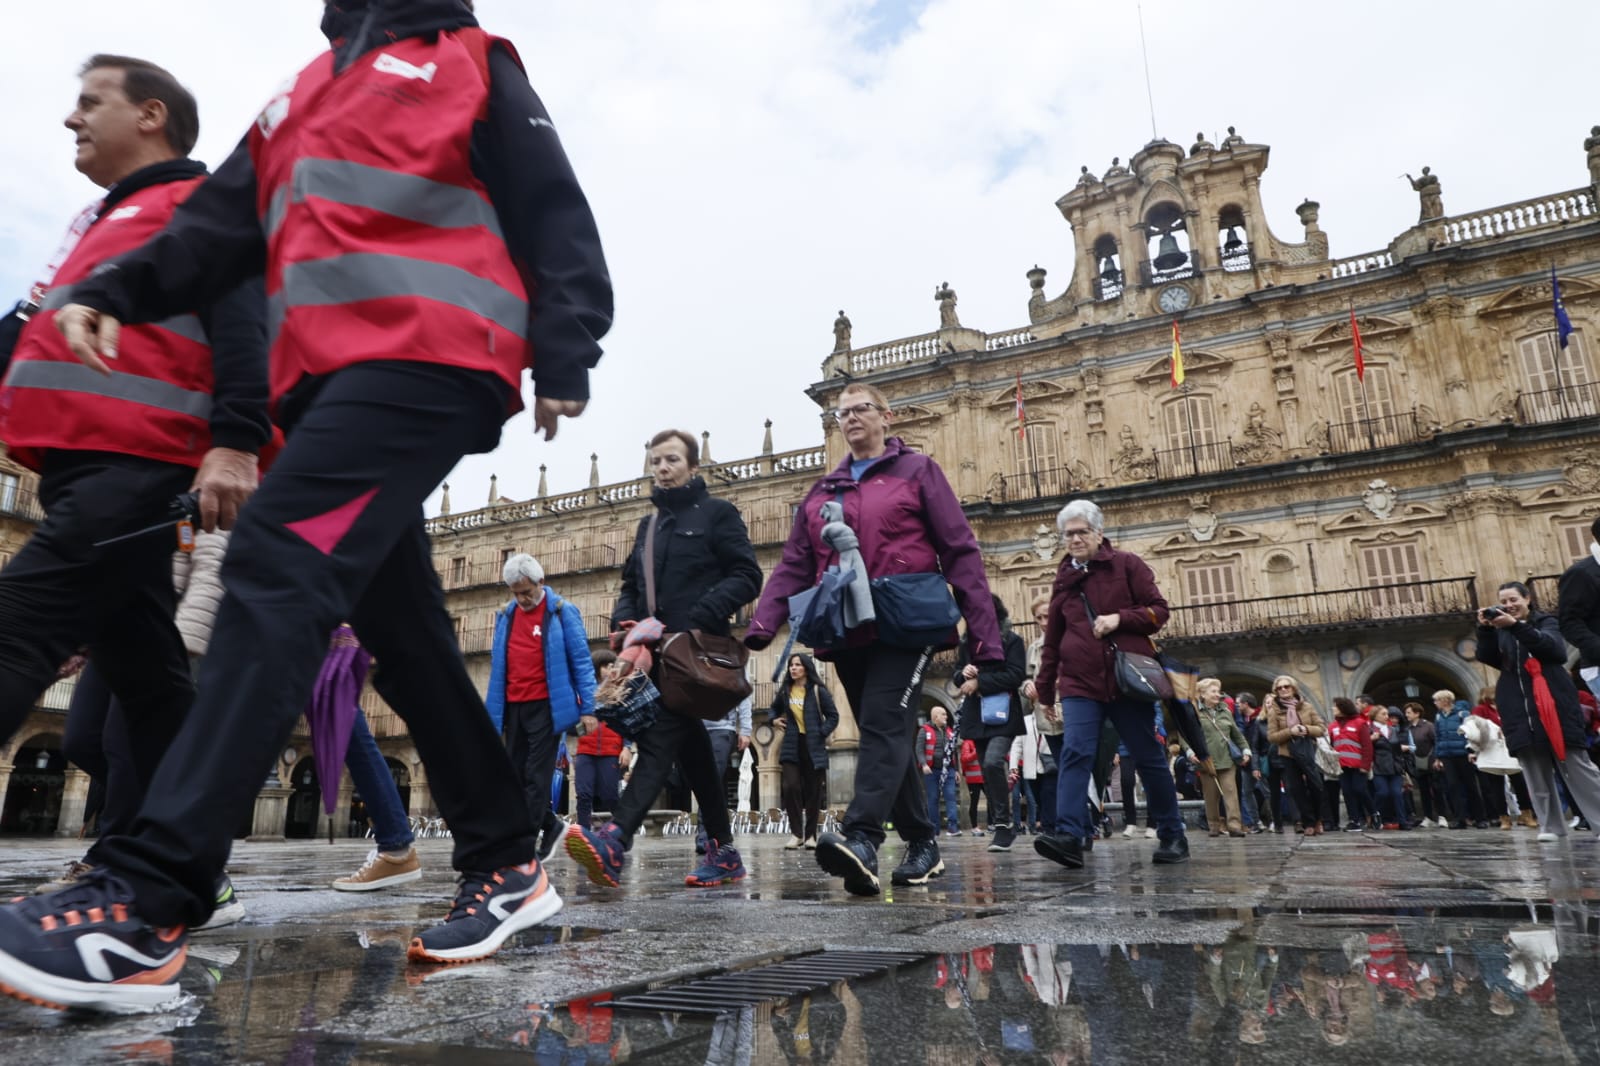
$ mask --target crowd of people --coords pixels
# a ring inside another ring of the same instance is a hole
[[[191,931],[238,910],[225,870],[233,838],[302,711],[365,673],[406,724],[452,838],[458,889],[444,921],[413,937],[407,955],[421,964],[480,960],[563,907],[544,866],[560,845],[596,885],[615,887],[655,798],[675,773],[695,796],[701,828],[686,885],[713,887],[746,877],[722,783],[732,756],[752,743],[750,700],[711,703],[664,684],[669,647],[717,646],[684,669],[714,672],[789,633],[772,705],[792,840],[852,896],[877,896],[888,833],[900,838],[891,883],[918,886],[946,872],[938,834],[958,831],[959,773],[991,851],[1006,852],[1026,833],[1039,857],[1074,870],[1107,835],[1113,770],[1124,798],[1125,835],[1136,835],[1138,785],[1157,865],[1191,858],[1179,795],[1203,797],[1211,836],[1292,825],[1308,836],[1344,829],[1509,825],[1513,802],[1553,841],[1600,798],[1578,686],[1566,672],[1566,638],[1600,669],[1600,626],[1575,585],[1571,609],[1591,631],[1574,638],[1512,582],[1477,616],[1479,661],[1500,672],[1494,700],[1471,709],[1451,693],[1395,710],[1341,698],[1318,710],[1289,676],[1261,695],[1226,696],[1213,678],[1179,695],[1154,642],[1170,612],[1150,565],[1112,543],[1096,503],[1073,499],[1056,516],[1065,553],[1048,596],[1028,605],[1038,635],[1028,644],[990,587],[981,548],[939,463],[895,437],[889,399],[869,382],[848,380],[833,411],[848,453],[799,500],[780,561],[765,581],[738,509],[707,488],[695,435],[669,427],[651,439],[652,510],[639,522],[610,619],[612,659],[592,655],[583,620],[527,553],[506,560],[486,697],[475,688],[456,642],[422,520],[422,502],[464,455],[493,450],[532,370],[534,424],[547,440],[584,409],[613,304],[595,219],[513,46],[481,30],[468,0],[348,0],[322,9],[330,49],[284,85],[215,174],[189,159],[200,121],[194,98],[161,66],[120,55],[90,57],[71,116],[78,169],[107,192],[77,219],[35,288],[0,324],[0,439],[39,476],[45,520],[0,574],[0,742],[9,738],[64,664],[82,655],[110,695],[103,706],[74,708],[70,729],[107,767],[101,835],[81,861],[37,896],[0,905],[0,991],[52,1006],[127,1012],[172,1004]],[[363,891],[416,879],[421,869],[368,730],[336,730],[368,777],[378,848],[341,889]],[[220,600],[201,656],[180,633],[170,556],[195,550],[194,529],[232,531],[219,567]],[[831,670],[860,734],[851,799],[836,833],[822,829],[819,795],[838,709],[816,663]],[[953,716],[920,720],[929,661],[954,649]],[[552,809],[552,776],[570,729],[580,817],[570,825]],[[1505,793],[1512,764],[1527,786]],[[755,604],[736,641],[733,618]]]

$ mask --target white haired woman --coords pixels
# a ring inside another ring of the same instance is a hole
[[[1150,567],[1135,554],[1114,548],[1104,534],[1104,516],[1097,504],[1082,499],[1069,502],[1058,514],[1057,525],[1067,551],[1052,588],[1039,674],[1034,683],[1039,706],[1048,720],[1059,716],[1063,732],[1059,739],[1057,797],[1054,831],[1034,839],[1036,852],[1070,869],[1083,866],[1084,841],[1091,832],[1084,803],[1104,721],[1112,722],[1145,785],[1149,806],[1157,824],[1159,843],[1152,861],[1161,864],[1185,862],[1190,854],[1165,753],[1155,736],[1155,709],[1150,700],[1121,693],[1116,680],[1115,653],[1155,654],[1150,638],[1167,620],[1169,611]]]
[[[508,557],[501,574],[513,598],[497,613],[485,706],[496,727],[500,730],[520,780],[533,824],[539,827],[538,856],[546,861],[564,835],[567,825],[551,808],[552,781],[561,737],[594,709],[594,673],[585,628],[577,608],[544,583],[545,573],[539,561],[525,552]]]

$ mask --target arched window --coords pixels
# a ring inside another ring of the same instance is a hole
[[[1231,272],[1249,270],[1251,265],[1251,256],[1245,229],[1245,222],[1242,209],[1236,205],[1229,205],[1220,212],[1218,238],[1219,260],[1224,271]]]
[[[1108,300],[1120,296],[1124,287],[1124,278],[1118,246],[1115,238],[1107,234],[1098,238],[1093,247],[1093,256],[1096,264],[1095,295],[1096,300]]]
[[[1564,349],[1559,345],[1554,330],[1520,338],[1517,344],[1523,391],[1521,399],[1522,416],[1526,422],[1551,422],[1600,414],[1600,391],[1593,381],[1583,333],[1575,330],[1568,338],[1568,344]]]
[[[1350,452],[1390,446],[1416,440],[1415,422],[1410,413],[1398,411],[1394,400],[1390,370],[1387,365],[1368,363],[1365,368],[1365,381],[1359,379],[1353,367],[1335,374],[1336,421],[1330,426],[1330,449],[1334,452]]]
[[[1161,410],[1161,423],[1166,447],[1156,455],[1158,477],[1180,477],[1222,470],[1224,465],[1226,447],[1219,440],[1212,397],[1204,394],[1187,394],[1164,403]]]
[[[1028,421],[1025,428],[1025,438],[1014,431],[1010,433],[1013,460],[1011,484],[1019,491],[1008,491],[1007,496],[1013,498],[1038,498],[1066,494],[1070,489],[1070,479],[1058,459],[1056,423]]]

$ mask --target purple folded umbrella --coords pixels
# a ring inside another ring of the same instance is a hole
[[[352,628],[344,623],[333,632],[328,653],[322,665],[304,713],[308,723],[325,811],[331,815],[335,810],[339,785],[356,715],[360,713],[359,698],[372,660],[361,646]]]

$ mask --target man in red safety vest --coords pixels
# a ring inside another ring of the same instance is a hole
[[[268,441],[265,299],[259,279],[239,279],[124,333],[116,376],[100,376],[79,361],[56,328],[56,317],[94,273],[162,230],[207,175],[205,165],[188,157],[200,131],[196,100],[169,72],[146,60],[98,54],[83,64],[78,101],[64,122],[76,141],[76,168],[106,193],[79,215],[27,297],[0,321],[0,435],[15,460],[40,473],[39,495],[46,517],[0,575],[0,746],[12,737],[65,660],[86,646],[96,674],[116,697],[112,717],[98,723],[76,702],[68,737],[83,736],[105,754],[106,802],[101,825],[128,827],[144,790],[195,698],[187,651],[176,625],[172,556],[178,545],[175,500],[198,484],[209,521],[228,524],[255,481],[257,453]],[[71,885],[88,868],[75,861],[60,884]]]
[[[99,868],[85,887],[0,907],[0,987],[25,998],[113,1011],[172,1003],[189,928],[205,920],[233,828],[249,817],[257,790],[303,708],[332,627],[348,619],[378,663],[374,685],[405,721],[427,767],[432,795],[452,834],[461,887],[444,922],[411,940],[412,959],[459,963],[492,955],[509,936],[552,917],[563,904],[536,858],[537,836],[512,767],[459,653],[423,525],[421,504],[464,455],[496,448],[503,419],[520,408],[522,370],[533,368],[535,425],[553,438],[559,418],[580,415],[612,311],[611,287],[593,218],[551,122],[510,44],[480,30],[468,0],[327,0],[321,26],[332,47],[278,90],[236,150],[157,237],[81,286],[56,321],[79,360],[115,377],[123,323],[156,321],[246,277],[263,275],[268,303],[271,405],[288,440],[234,525],[220,605],[192,717],[160,765],[133,829],[98,841],[88,857]]]

